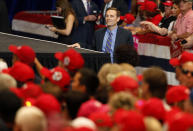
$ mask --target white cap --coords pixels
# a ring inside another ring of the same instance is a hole
[[[7,69],[8,67],[7,63],[1,60],[0,61],[0,71],[1,73],[3,69]]]
[[[91,120],[87,118],[83,117],[79,117],[75,119],[71,122],[71,125],[75,128],[86,127],[91,129],[96,130],[96,126],[94,122]]]

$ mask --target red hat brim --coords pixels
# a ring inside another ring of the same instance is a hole
[[[174,3],[170,3],[164,2],[163,5],[168,6],[172,6],[173,4]]]
[[[173,58],[169,60],[169,63],[174,67],[179,66],[180,65],[180,61],[176,58]]]
[[[61,61],[63,60],[63,53],[61,52],[56,52],[55,54],[55,58]]]
[[[51,76],[50,71],[46,68],[43,67],[40,71],[42,75],[43,75],[47,78],[49,78]]]
[[[17,54],[17,46],[13,45],[11,45],[10,44],[9,49],[12,53]]]

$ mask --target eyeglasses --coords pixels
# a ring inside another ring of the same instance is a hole
[[[193,71],[189,71],[184,69],[181,67],[181,69],[182,73],[186,75],[190,73],[192,77],[193,75]]]

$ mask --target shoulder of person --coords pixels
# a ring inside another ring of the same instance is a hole
[[[122,27],[118,27],[118,29],[120,32],[127,33],[132,33],[130,31],[125,29]]]
[[[101,28],[95,31],[95,35],[97,33],[102,33],[100,32],[106,31],[107,28],[105,27],[106,28]]]

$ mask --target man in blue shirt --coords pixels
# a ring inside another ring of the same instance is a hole
[[[105,19],[107,28],[102,28],[96,31],[95,32],[93,42],[91,47],[88,48],[98,51],[107,52],[105,53],[110,53],[111,57],[111,61],[112,60],[114,52],[114,51],[119,45],[126,44],[133,45],[133,38],[131,32],[120,27],[118,27],[117,23],[119,22],[120,18],[120,13],[117,9],[112,7],[113,8],[108,8],[106,12]],[[80,45],[78,44],[74,44],[69,47],[80,47]]]

